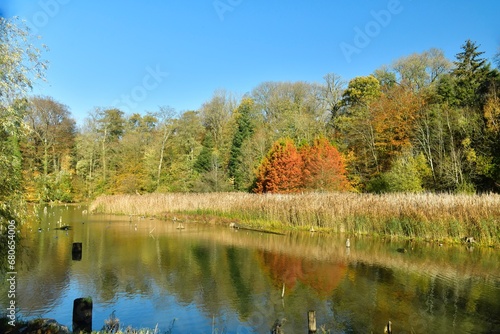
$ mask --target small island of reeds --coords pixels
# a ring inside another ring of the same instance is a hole
[[[136,195],[112,195],[99,197],[91,203],[90,211],[98,213],[150,216],[161,217],[173,217],[180,214],[192,216],[194,221],[200,219],[194,217],[212,217],[208,220],[216,222],[217,218],[228,219],[254,227],[280,231],[297,230],[357,234],[412,238],[425,240],[451,242],[472,241],[488,246],[498,246],[500,242],[500,194],[471,195],[441,194],[390,194],[328,193],[278,194],[254,194],[234,193],[206,193],[202,194],[180,193]]]

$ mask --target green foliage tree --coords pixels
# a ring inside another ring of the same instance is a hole
[[[124,120],[124,127],[121,133],[117,147],[113,151],[113,156],[109,158],[113,165],[113,173],[110,174],[110,184],[107,191],[114,193],[126,193],[130,194],[147,192],[151,192],[156,189],[155,178],[155,171],[154,167],[148,170],[146,155],[147,148],[152,146],[154,142],[156,125],[158,121],[156,117],[150,114],[142,116],[139,114],[133,114]]]
[[[160,188],[161,174],[165,155],[165,151],[167,146],[167,142],[173,133],[175,129],[172,123],[175,113],[175,111],[172,107],[160,107],[160,111],[155,115],[160,119],[159,128],[161,136],[161,145],[159,151],[158,165],[156,179],[156,189]]]
[[[390,66],[381,67],[372,75],[353,78],[347,85],[339,76],[331,73],[326,75],[323,83],[293,82],[263,82],[239,102],[228,92],[218,91],[196,111],[187,111],[178,115],[166,106],[154,113],[124,115],[121,110],[99,108],[91,113],[76,135],[73,155],[70,127],[54,118],[47,123],[40,117],[45,107],[32,114],[37,102],[30,107],[24,93],[31,87],[21,75],[31,73],[31,67],[21,71],[18,87],[12,84],[16,76],[12,74],[3,75],[1,84],[2,156],[0,166],[7,171],[2,176],[7,184],[21,184],[18,165],[23,155],[24,170],[44,176],[39,188],[46,190],[42,198],[61,199],[75,188],[89,198],[102,193],[128,193],[162,191],[209,191],[252,190],[260,192],[330,191],[347,189],[346,174],[351,184],[361,191],[500,191],[500,115],[498,99],[500,95],[500,72],[496,69],[491,69],[475,42],[466,41],[452,66],[440,50],[434,49],[400,58]],[[2,73],[10,73],[13,63],[0,59]],[[7,48],[2,43],[0,52],[15,51],[16,56],[24,50],[20,48]],[[27,140],[22,139],[29,120],[32,131]],[[50,97],[43,104],[61,107]],[[67,137],[50,129],[66,131]],[[77,177],[71,174],[74,167]]]
[[[447,73],[451,67],[451,63],[446,58],[442,50],[433,48],[420,54],[416,53],[399,59],[394,62],[393,67],[399,84],[404,87],[415,92],[427,87],[434,83],[439,79],[441,75]]]
[[[99,140],[97,130],[97,124],[91,113],[80,128],[75,140],[76,146],[76,173],[81,183],[80,189],[80,193],[83,198],[93,198],[97,193],[97,183],[99,179],[100,167],[100,153],[101,153]]]
[[[30,130],[23,143],[23,150],[25,176],[27,180],[26,184],[29,190],[31,180],[36,183],[34,199],[44,201],[56,200],[61,201],[71,201],[73,195],[72,192],[73,156],[76,131],[76,123],[71,117],[68,107],[56,101],[50,97],[42,97],[38,96],[30,99],[30,104],[25,117],[25,121]]]
[[[247,190],[251,181],[247,179],[247,174],[244,169],[246,167],[243,163],[244,156],[243,155],[242,150],[244,142],[252,136],[254,131],[254,104],[253,100],[249,98],[245,98],[241,102],[236,111],[236,129],[233,137],[228,166],[229,177],[233,180],[234,189],[239,190]]]
[[[353,79],[349,82],[348,86],[344,93],[343,98],[344,104],[352,107],[359,106],[365,106],[369,105],[372,101],[376,100],[381,94],[381,88],[380,83],[375,76],[371,75],[369,76],[357,77]]]
[[[396,74],[392,71],[390,70],[388,66],[384,65],[383,66],[374,71],[373,76],[379,81],[381,88],[382,91],[384,92],[392,88],[397,83]]]
[[[27,131],[23,120],[27,105],[26,95],[31,89],[35,80],[42,79],[46,68],[46,63],[41,58],[41,50],[32,44],[32,38],[27,27],[17,19],[7,19],[0,16],[0,155],[0,219],[6,218],[10,219],[17,218],[22,209],[21,156],[19,146],[19,142]]]
[[[495,64],[496,62],[497,68],[500,68],[500,47],[498,47],[498,52],[495,54],[494,59]]]
[[[166,146],[163,172],[158,191],[164,191],[185,192],[192,191],[199,182],[200,174],[195,166],[203,146],[202,145],[203,137],[205,134],[205,128],[203,127],[201,118],[198,112],[194,111],[187,111],[172,121],[173,132],[167,146]]]
[[[425,157],[421,153],[415,157],[411,153],[407,152],[395,159],[390,169],[386,172],[372,179],[368,186],[368,191],[377,193],[388,192],[395,192],[416,193],[424,191],[424,185],[427,179],[430,175],[430,170],[426,162]]]
[[[110,165],[112,170],[116,165],[113,160],[117,157],[114,153],[118,150],[119,141],[124,133],[125,125],[124,113],[118,109],[96,109],[96,129],[99,136],[99,140],[101,148],[102,186],[104,190],[110,186],[107,184]]]
[[[456,55],[456,61],[453,62],[455,67],[451,73],[456,80],[455,92],[460,106],[469,107],[477,106],[479,100],[476,95],[486,79],[489,71],[489,67],[486,59],[480,57],[485,53],[478,50],[480,46],[468,39],[462,47],[462,51]]]
[[[271,143],[281,138],[288,137],[299,143],[303,141],[309,142],[319,135],[324,132],[331,118],[326,109],[327,105],[324,103],[324,97],[321,97],[321,87],[304,82],[265,82],[256,87],[252,93],[252,97],[256,104],[256,107],[261,111],[263,120],[262,126],[265,126],[268,132],[271,136]]]
[[[10,221],[14,221],[16,225],[22,223],[21,219],[26,213],[26,208],[24,204],[24,199],[22,179],[22,158],[20,150],[20,142],[26,133],[26,126],[24,122],[24,114],[28,105],[27,96],[32,87],[35,80],[43,78],[46,63],[41,60],[41,51],[32,44],[28,28],[16,19],[7,19],[0,16],[0,225],[2,226],[0,234],[0,270],[3,271],[8,267],[4,264],[7,260],[8,240],[6,224]]]

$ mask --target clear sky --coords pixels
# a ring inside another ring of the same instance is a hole
[[[50,62],[46,82],[35,86],[34,94],[47,95],[68,106],[79,123],[94,107],[119,107],[128,114],[134,112],[156,111],[159,106],[169,105],[180,111],[197,109],[220,88],[240,96],[266,81],[296,81],[321,82],[324,75],[333,72],[348,80],[361,75],[368,75],[383,64],[389,64],[397,58],[436,47],[442,49],[451,60],[468,38],[476,42],[490,61],[500,46],[500,1],[376,0],[353,1],[315,0],[280,1],[258,0],[196,0],[192,1],[154,0],[1,0],[0,10],[4,15],[23,17],[49,48],[44,57]]]

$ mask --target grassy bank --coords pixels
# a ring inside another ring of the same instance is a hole
[[[311,229],[350,233],[386,235],[448,241],[457,241],[466,236],[473,237],[477,242],[487,245],[500,245],[500,195],[402,194],[387,194],[381,195],[345,193],[313,193],[289,195],[266,194],[262,195],[242,193],[208,193],[206,194],[162,194],[101,196],[92,203],[90,208],[91,212],[153,216],[161,217],[170,214],[190,214],[222,216],[240,221],[255,227],[262,227],[272,229]]]

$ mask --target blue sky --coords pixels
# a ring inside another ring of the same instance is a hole
[[[2,0],[0,11],[6,15],[23,17],[49,48],[44,57],[50,62],[46,82],[35,86],[34,94],[48,95],[67,105],[79,123],[94,107],[120,107],[125,113],[155,111],[161,106],[170,105],[180,112],[197,109],[212,97],[215,90],[224,89],[240,97],[264,81],[296,81],[321,82],[324,75],[333,72],[348,80],[356,76],[369,74],[382,65],[415,52],[422,52],[433,47],[442,49],[448,58],[453,59],[466,39],[476,41],[490,60],[500,47],[500,1],[493,0],[476,2],[467,1],[405,0],[340,1],[324,0],[277,1],[251,0],[209,0],[187,1],[155,0],[136,1],[58,0]]]

